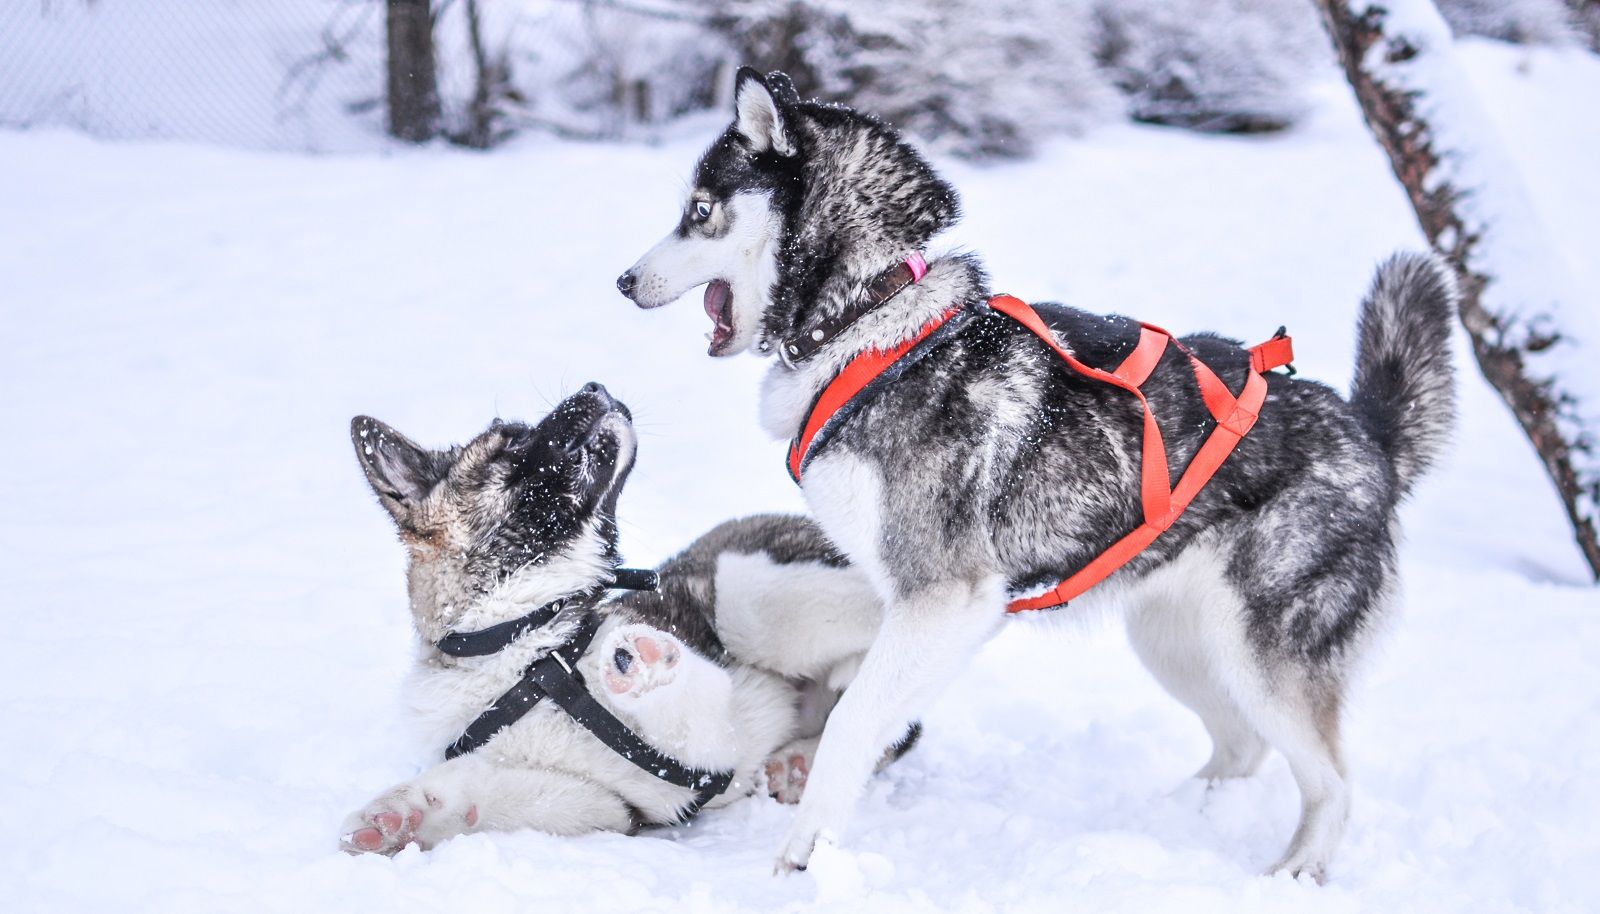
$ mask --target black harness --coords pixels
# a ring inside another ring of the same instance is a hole
[[[735,772],[693,769],[656,750],[614,716],[588,692],[576,667],[601,625],[601,617],[593,611],[593,602],[607,589],[654,590],[659,582],[655,571],[618,568],[611,584],[546,603],[524,616],[472,632],[447,634],[435,644],[440,651],[454,657],[488,656],[503,649],[528,632],[547,625],[571,607],[577,614],[577,626],[569,640],[536,659],[526,668],[521,678],[471,723],[445,753],[447,760],[474,751],[528,713],[541,699],[548,698],[604,744],[642,770],[666,782],[695,791],[692,800],[678,812],[679,823],[692,819],[705,804],[728,788]]]

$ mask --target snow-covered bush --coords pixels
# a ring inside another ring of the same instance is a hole
[[[1094,12],[1098,25],[1097,56],[1101,65],[1127,97],[1130,114],[1137,119],[1210,131],[1255,131],[1281,128],[1295,121],[1306,109],[1305,88],[1314,67],[1332,57],[1310,0],[1096,0]]]
[[[717,74],[732,61],[732,52],[707,28],[705,11],[656,6],[615,5],[597,0],[434,0],[434,41],[443,134],[468,145],[489,145],[510,133],[529,128],[585,139],[616,139],[651,134],[657,125],[712,105]]]
[[[1563,0],[1436,0],[1440,11],[1456,36],[1473,35],[1516,43],[1537,44],[1565,44],[1573,39],[1572,12]]]
[[[1586,42],[1591,50],[1600,53],[1600,0],[1567,0],[1567,4],[1572,10],[1574,28]]]
[[[549,128],[564,134],[596,138],[615,138],[646,134],[674,118],[713,106],[721,73],[731,85],[733,52],[709,27],[703,5],[677,7],[666,3],[619,7],[597,2],[530,3],[525,0],[494,0],[499,4],[518,3],[530,7],[511,20],[506,39],[512,76],[520,102],[510,113],[510,121]]]
[[[1600,53],[1600,0],[1566,0],[1571,10],[1574,29],[1591,50]]]
[[[484,147],[522,129],[593,139],[652,137],[684,114],[727,110],[734,68],[741,64],[790,72],[802,94],[868,109],[921,137],[934,149],[974,157],[1023,156],[1043,137],[1077,130],[1123,111],[1138,119],[1207,130],[1262,130],[1291,124],[1305,109],[1304,87],[1330,53],[1310,0],[451,0],[432,0],[439,133],[458,142]],[[385,120],[385,0],[287,0],[273,4],[201,4],[183,0],[59,0],[31,3],[0,1],[0,126],[66,123],[107,136],[154,136],[286,149],[358,149],[381,143]],[[1519,41],[1559,42],[1580,31],[1600,47],[1600,0],[1437,0],[1457,31]]]
[[[1114,95],[1095,67],[1088,32],[1089,13],[1084,0],[890,0],[871,4],[839,0],[721,0],[711,24],[736,51],[741,63],[789,72],[803,96],[840,101],[873,112],[923,138],[934,148],[970,157],[1026,156],[1035,140],[1056,132],[1078,130],[1114,109]]]

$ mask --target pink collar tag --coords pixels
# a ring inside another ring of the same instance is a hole
[[[927,271],[928,267],[923,255],[919,252],[913,252],[905,258],[904,262],[912,273],[912,282],[917,283],[923,278]]]

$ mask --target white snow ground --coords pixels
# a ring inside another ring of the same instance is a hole
[[[777,880],[768,869],[790,809],[750,798],[682,830],[560,839],[533,833],[477,835],[392,859],[341,855],[335,835],[343,814],[430,760],[404,739],[396,691],[409,651],[400,550],[362,481],[345,435],[349,416],[368,411],[428,443],[463,439],[496,415],[532,417],[584,380],[601,379],[633,406],[645,439],[622,507],[628,558],[655,561],[722,517],[799,503],[753,415],[759,361],[705,359],[697,303],[641,314],[614,293],[611,278],[668,227],[703,134],[656,149],[530,143],[487,156],[436,150],[381,156],[304,158],[172,145],[107,145],[62,132],[0,133],[0,576],[5,634],[0,641],[0,907],[13,912],[620,911],[1591,911],[1599,907],[1600,606],[1529,446],[1463,357],[1461,443],[1405,511],[1407,607],[1351,705],[1346,747],[1356,790],[1353,820],[1328,886],[1257,876],[1287,842],[1298,804],[1281,759],[1255,779],[1209,790],[1185,779],[1208,751],[1202,728],[1141,671],[1114,625],[1013,624],[929,712],[924,745],[872,784],[842,850],[820,854],[809,874]],[[1286,137],[1239,140],[1124,127],[1053,145],[1033,164],[987,169],[948,165],[969,212],[959,238],[982,250],[1003,289],[1254,339],[1289,324],[1304,372],[1343,387],[1349,378],[1354,307],[1377,259],[1420,240],[1403,200],[1342,86],[1328,85],[1317,118]],[[1600,138],[1600,60],[1473,45],[1466,58],[1579,276],[1599,292],[1600,178],[1588,164]]]

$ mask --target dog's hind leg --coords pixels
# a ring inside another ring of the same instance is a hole
[[[829,717],[796,816],[780,852],[777,868],[782,871],[804,868],[819,836],[826,832],[836,834],[848,818],[862,788],[892,742],[900,740],[923,703],[956,674],[999,624],[1005,603],[1004,583],[997,578],[975,583],[949,581],[921,588],[915,595],[892,603],[877,637],[865,656],[860,669]]]
[[[1255,773],[1266,756],[1269,746],[1244,717],[1241,710],[1230,703],[1227,707],[1212,706],[1200,715],[1213,742],[1213,754],[1194,776],[1200,780],[1213,781],[1249,777]]]
[[[708,769],[722,769],[734,765],[738,743],[732,707],[733,683],[728,671],[693,651],[673,635],[645,624],[618,625],[602,641],[596,655],[602,700],[651,744],[688,765]]]
[[[1302,816],[1288,850],[1272,870],[1311,875],[1321,881],[1338,845],[1348,815],[1349,793],[1338,751],[1339,706],[1336,676],[1319,689],[1314,667],[1285,647],[1253,644],[1247,630],[1247,608],[1243,596],[1227,577],[1223,552],[1207,543],[1198,543],[1147,580],[1141,604],[1127,616],[1130,640],[1141,659],[1165,688],[1201,717],[1214,742],[1212,757],[1196,776],[1209,779],[1245,776],[1257,769],[1270,746],[1285,755],[1302,796]]]
[[[1302,816],[1285,854],[1267,872],[1287,872],[1296,876],[1304,874],[1322,882],[1342,836],[1349,814],[1350,794],[1338,748],[1338,703],[1336,699],[1319,700],[1297,683],[1286,683],[1248,708],[1250,714],[1269,742],[1285,756],[1302,795]]]
[[[630,811],[618,795],[574,774],[554,770],[514,768],[498,765],[474,753],[439,764],[415,779],[390,789],[347,818],[341,842],[347,852],[392,854],[413,843],[426,850],[453,836],[478,831],[532,828],[558,835],[579,834],[599,830],[626,832],[635,825]]]
[[[1340,723],[1344,691],[1351,672],[1390,609],[1394,587],[1394,555],[1390,531],[1373,521],[1383,503],[1363,504],[1362,497],[1373,498],[1370,488],[1311,479],[1257,514],[1238,540],[1228,572],[1246,598],[1251,652],[1261,673],[1247,681],[1258,688],[1237,695],[1248,719],[1287,760],[1302,796],[1302,816],[1286,851],[1272,869],[1324,880],[1348,820],[1351,796],[1341,756]],[[1309,511],[1321,511],[1318,525],[1308,533],[1304,520]]]
[[[1133,642],[1137,653],[1158,681],[1167,691],[1199,716],[1212,742],[1211,756],[1193,777],[1209,781],[1248,777],[1254,774],[1264,759],[1270,747],[1229,692],[1228,685],[1220,671],[1202,668],[1194,657],[1159,655],[1148,642],[1134,636]],[[1130,620],[1130,635],[1134,629]]]
[[[1246,777],[1256,772],[1270,746],[1248,718],[1237,696],[1256,692],[1256,686],[1237,680],[1256,675],[1256,663],[1245,640],[1240,602],[1232,587],[1222,580],[1212,552],[1202,545],[1158,574],[1173,576],[1174,587],[1158,579],[1148,594],[1126,617],[1129,639],[1141,661],[1166,690],[1200,717],[1213,743],[1212,756],[1194,776],[1206,780]]]
[[[820,736],[814,735],[793,741],[769,757],[763,765],[769,795],[783,804],[797,804],[803,795],[820,740]],[[908,753],[920,739],[922,731],[921,722],[913,722],[901,737],[890,745],[880,758],[874,772],[881,772]]]

